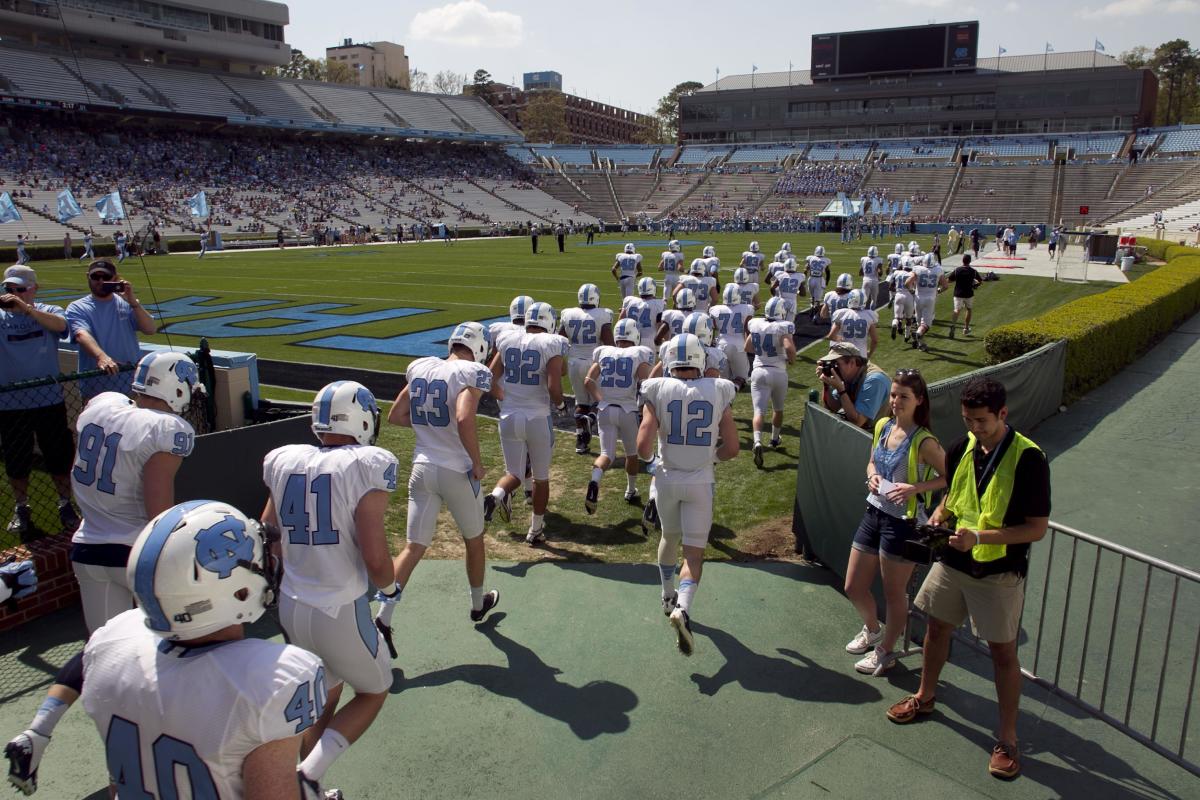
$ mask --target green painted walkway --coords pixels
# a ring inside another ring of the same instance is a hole
[[[999,782],[985,773],[995,715],[990,665],[958,646],[943,677],[938,713],[912,726],[894,726],[883,717],[886,706],[917,686],[916,658],[881,679],[857,675],[842,647],[859,626],[854,613],[823,569],[795,564],[714,564],[707,567],[695,606],[697,654],[689,659],[678,654],[659,604],[656,570],[648,565],[500,564],[489,568],[489,583],[502,591],[501,608],[478,629],[468,622],[466,589],[460,563],[431,561],[419,567],[398,613],[396,690],[370,733],[334,766],[328,778],[352,800],[400,798],[738,798],[1048,798],[1196,798],[1200,781],[1113,730],[1032,689],[1025,698],[1021,723],[1026,774],[1013,784]],[[82,628],[76,612],[65,612],[0,640],[0,731],[20,731],[35,709],[50,673],[77,648]],[[103,798],[104,775],[100,737],[78,708],[63,721],[42,767],[43,799]]]

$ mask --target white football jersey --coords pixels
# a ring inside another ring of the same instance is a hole
[[[683,260],[683,254],[669,251],[661,253],[661,265],[665,273],[677,273],[681,268]]]
[[[786,369],[787,361],[784,341],[794,335],[794,323],[785,320],[771,321],[761,318],[753,318],[746,322],[746,331],[749,335],[756,358],[756,365],[767,367]]]
[[[911,271],[902,268],[891,274],[891,278],[894,292],[898,294],[913,295],[907,284],[907,280],[913,275]]]
[[[829,258],[813,256],[809,255],[806,259],[806,272],[810,278],[818,278],[824,281],[827,270],[831,262]]]
[[[864,358],[868,358],[868,350],[869,344],[868,335],[870,326],[878,324],[878,317],[875,311],[870,310],[845,308],[834,312],[831,319],[833,324],[840,325],[840,331],[841,339],[855,345]]]
[[[828,309],[830,317],[838,310],[848,307],[849,299],[849,292],[839,295],[836,291],[832,290],[824,294],[823,303]]]
[[[797,308],[797,300],[804,278],[799,273],[791,272],[783,272],[776,275],[776,288],[779,296],[785,300],[793,308]]]
[[[652,344],[665,304],[663,300],[652,298],[630,298],[631,302],[625,304],[625,317],[634,320],[638,326],[641,343]]]
[[[861,271],[864,282],[878,281],[882,264],[882,260],[878,257],[872,258],[864,256],[860,259]]]
[[[728,357],[722,348],[714,346],[703,345],[706,354],[705,371],[711,369],[722,373],[726,370],[728,362]],[[659,360],[663,362],[663,369],[665,375],[668,371],[666,363],[669,353],[670,340],[662,343],[659,348]]]
[[[353,602],[368,590],[368,575],[357,540],[355,513],[360,500],[371,491],[395,491],[398,467],[397,458],[389,451],[370,445],[347,445],[332,447],[294,443],[273,450],[264,458],[263,475],[281,527],[284,570],[281,591],[289,597],[318,608],[336,608]]]
[[[790,251],[784,250],[779,250],[774,256],[773,261],[776,262],[783,263],[790,258],[794,258],[794,255]]]
[[[737,304],[730,306],[721,304],[710,309],[710,315],[713,319],[717,337],[722,343],[744,346],[745,334],[745,323],[753,317],[754,311],[753,306],[746,304]]]
[[[599,406],[601,410],[610,405],[617,405],[627,411],[635,411],[637,407],[637,394],[638,390],[637,373],[641,364],[652,362],[653,352],[650,347],[640,345],[632,347],[600,346],[594,353],[593,361],[600,366],[599,375],[596,379],[603,396]]]
[[[596,308],[586,309],[576,307],[565,309],[561,315],[560,322],[568,340],[568,358],[590,360],[593,352],[601,343],[601,329],[606,325],[612,325],[613,315],[611,310],[604,308]]]
[[[149,521],[145,508],[143,488],[143,471],[151,457],[160,452],[186,457],[193,451],[194,430],[188,422],[169,412],[138,408],[128,396],[114,392],[105,392],[94,397],[76,420],[77,440],[76,455],[71,477],[74,496],[82,514],[82,522],[72,538],[73,542],[84,544],[110,544],[132,546],[141,531]]]
[[[641,254],[635,254],[619,253],[616,257],[616,262],[618,266],[618,276],[621,278],[635,277],[642,260]]]
[[[714,256],[704,259],[706,270],[706,274],[711,277],[715,277],[720,271],[720,261],[719,257]]]
[[[406,372],[411,418],[415,439],[413,463],[430,463],[464,471],[471,469],[472,462],[460,439],[456,419],[457,402],[461,392],[469,388],[476,388],[483,392],[491,391],[492,373],[485,365],[463,359],[448,360],[436,357],[426,357],[411,362]]]
[[[686,313],[677,309],[669,309],[662,312],[661,318],[661,322],[667,324],[671,336],[679,335],[682,331],[683,322],[686,317]]]
[[[893,253],[888,255],[888,268],[890,273],[894,273],[901,268],[900,266],[903,259],[903,255]]]
[[[916,276],[916,293],[919,298],[927,300],[935,298],[943,272],[943,268],[939,264],[932,267],[921,265],[914,268],[913,272]]]
[[[105,743],[109,773],[123,778],[120,796],[172,798],[240,798],[244,795],[243,764],[248,755],[263,744],[294,736],[311,726],[324,709],[327,691],[325,673],[320,658],[299,647],[252,638],[191,648],[168,642],[147,629],[143,612],[135,608],[118,615],[92,634],[82,654],[86,679],[82,694],[83,705]]]
[[[744,284],[737,284],[739,294],[741,299],[741,303],[753,306],[759,293],[759,284],[752,282]]]
[[[658,450],[661,461],[655,479],[668,483],[713,483],[713,465],[717,446],[720,420],[733,401],[736,391],[734,384],[722,378],[702,378],[684,381],[670,376],[646,381],[642,387],[642,398],[653,408],[658,421]]]
[[[741,261],[741,266],[749,271],[751,281],[758,282],[758,275],[764,263],[765,259],[764,254],[747,251],[743,251]]]
[[[784,272],[786,267],[785,262],[777,260],[770,262],[767,268],[767,278],[769,282],[775,275],[781,272]]]
[[[510,322],[500,321],[491,324],[488,329],[489,342],[494,346],[501,336],[510,332],[524,332],[524,327]]]
[[[520,411],[527,414],[550,415],[551,405],[548,388],[547,373],[549,363],[553,357],[566,357],[568,349],[568,339],[555,334],[522,332],[506,334],[496,344],[503,370],[504,398],[500,404],[503,412]]]
[[[688,276],[680,279],[680,283],[694,292],[696,301],[695,311],[706,312],[711,304],[711,290],[717,286],[716,278],[709,276],[700,277],[694,276]]]

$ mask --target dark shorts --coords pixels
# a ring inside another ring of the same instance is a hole
[[[65,403],[40,408],[0,411],[0,448],[5,468],[10,478],[18,480],[28,478],[32,470],[35,435],[43,456],[46,470],[52,475],[63,475],[68,473],[74,460],[74,440],[68,424]]]
[[[906,560],[905,542],[910,541],[915,537],[915,523],[911,520],[893,517],[868,504],[852,542],[852,547],[863,552],[875,555],[883,554],[896,560]]]

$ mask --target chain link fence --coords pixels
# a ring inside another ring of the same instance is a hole
[[[86,405],[84,397],[96,394],[107,382],[101,369],[22,381],[0,387],[0,505],[0,552],[48,535],[72,532],[78,523],[78,510],[73,504],[62,506],[61,498],[70,496],[70,474],[76,458],[76,420]],[[213,385],[215,377],[211,358],[206,349],[197,352],[187,354],[198,364],[201,380],[208,390],[205,394],[197,393],[182,415],[200,435],[214,430]],[[125,363],[118,369],[128,385],[134,365]]]

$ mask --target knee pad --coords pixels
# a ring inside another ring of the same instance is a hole
[[[82,693],[84,676],[83,669],[83,651],[79,650],[58,672],[55,678],[55,683],[71,688],[78,693]]]

